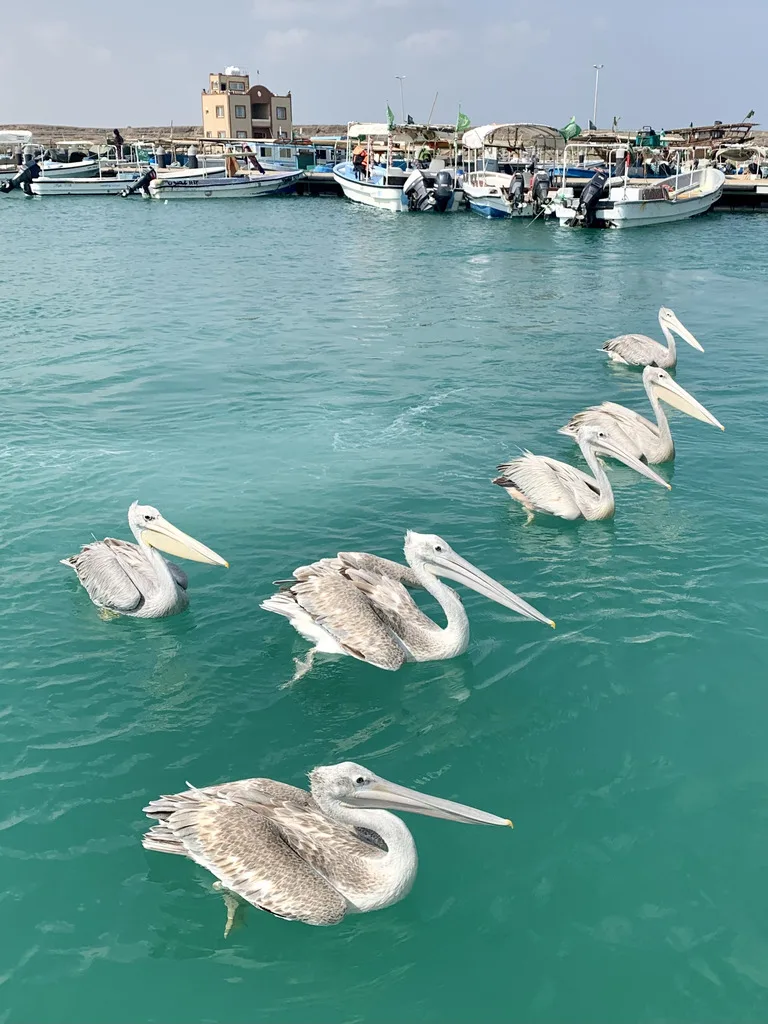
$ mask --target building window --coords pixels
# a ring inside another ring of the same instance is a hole
[[[246,119],[246,107],[243,105],[235,105],[235,119]]]
[[[279,120],[287,120],[287,108],[283,106],[276,106],[276,118]]]
[[[207,131],[206,133],[206,137],[208,138],[212,138],[213,137],[213,133],[211,131]]]
[[[236,138],[241,139],[246,139],[247,135],[246,131],[238,130],[236,133]]]
[[[215,110],[217,119],[218,118],[224,118],[224,106],[216,106]]]
[[[254,103],[251,107],[252,112],[251,115],[254,120],[269,120],[269,105],[265,103]]]
[[[224,139],[228,136],[227,135],[225,131],[218,131],[217,136],[220,139]]]
[[[245,92],[245,82],[230,81],[229,86],[230,92]]]

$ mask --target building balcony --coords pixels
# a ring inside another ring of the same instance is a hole
[[[266,128],[271,128],[271,119],[267,117],[268,118],[252,118],[251,123],[253,127]]]

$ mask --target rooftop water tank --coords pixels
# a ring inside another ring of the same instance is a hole
[[[227,75],[235,75],[240,76],[245,74],[244,70],[236,66],[226,66],[223,72]]]

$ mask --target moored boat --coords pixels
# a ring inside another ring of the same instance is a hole
[[[201,177],[192,175],[185,177],[176,175],[170,176],[159,176],[149,184],[149,194],[156,199],[178,198],[193,199],[232,198],[255,198],[292,192],[304,171],[267,172],[263,174]]]
[[[464,170],[462,185],[466,201],[472,211],[489,218],[534,217],[550,211],[550,177],[548,169],[563,144],[560,132],[550,126],[528,123],[489,124],[465,132],[462,141],[464,156]]]

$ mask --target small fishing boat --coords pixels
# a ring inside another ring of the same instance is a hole
[[[216,175],[207,177],[193,174],[186,177],[178,175],[169,176],[159,176],[149,184],[149,194],[156,199],[178,198],[197,199],[226,198],[255,198],[292,192],[304,172],[295,170],[280,172],[267,172],[263,174],[227,176]]]
[[[667,177],[648,182],[628,177],[630,151],[626,150],[623,176],[611,175],[608,165],[598,168],[577,198],[573,187],[568,186],[559,188],[554,200],[555,215],[562,226],[610,227],[621,228],[636,227],[680,221],[707,212],[722,194],[725,178],[722,172],[710,166],[673,174]],[[563,165],[569,166],[566,158]]]
[[[456,170],[456,127],[449,125],[433,125],[369,123],[349,123],[347,135],[347,158],[333,167],[333,176],[347,198],[355,202],[394,212],[416,211],[445,213],[457,211],[463,204],[463,194]]]
[[[562,148],[562,135],[550,126],[527,123],[510,123],[485,125],[466,132],[461,140],[464,153],[464,170],[462,185],[466,201],[472,211],[488,218],[534,217],[551,211],[549,166],[558,154],[558,141]]]
[[[120,196],[134,183],[138,182],[141,175],[138,170],[122,170],[112,173],[102,173],[99,177],[81,178],[48,178],[43,176],[29,183],[32,194],[46,197],[73,196]],[[215,167],[191,169],[178,167],[155,171],[159,178],[170,179],[205,181],[213,177],[224,177],[224,167]],[[143,167],[142,174],[147,169]]]

